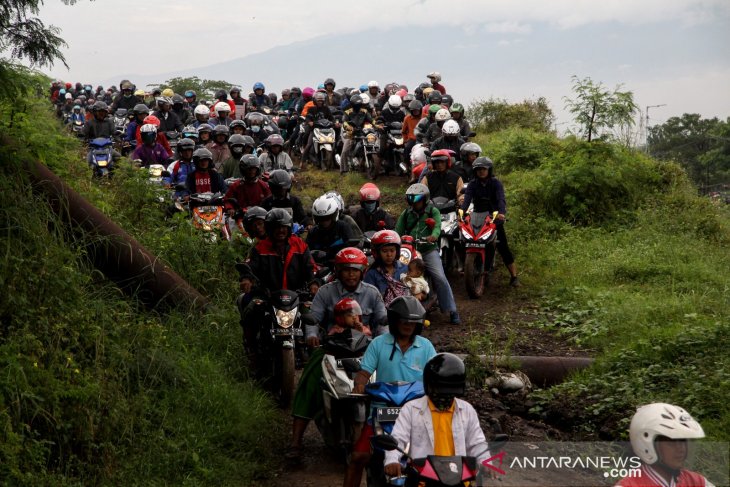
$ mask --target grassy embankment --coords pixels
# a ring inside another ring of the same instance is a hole
[[[0,485],[253,485],[274,461],[273,450],[282,431],[274,405],[250,383],[242,360],[241,333],[233,303],[237,289],[232,263],[241,249],[207,245],[182,221],[166,225],[142,174],[122,166],[110,186],[93,183],[78,141],[65,135],[43,101],[0,106],[0,125],[2,172],[0,184],[0,229],[3,249],[0,310]],[[64,228],[40,195],[34,194],[19,161],[38,158],[211,299],[216,309],[202,315],[180,309],[164,315],[149,311],[121,292],[90,265],[86,249],[93,242]]]

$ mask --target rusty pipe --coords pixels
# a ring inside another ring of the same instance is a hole
[[[92,237],[89,249],[95,264],[107,277],[127,292],[134,293],[148,306],[183,307],[201,309],[208,305],[207,299],[171,269],[162,263],[138,242],[110,219],[71,188],[44,165],[36,161],[32,161],[27,164],[33,186],[45,194],[51,207],[62,220]]]
[[[594,359],[589,357],[558,357],[536,356],[500,356],[496,357],[484,355],[479,355],[480,360],[492,363],[496,361],[496,365],[503,365],[516,364],[518,369],[525,373],[533,384],[540,387],[553,385],[562,382],[571,374],[578,370],[586,368],[593,364]],[[463,360],[467,355],[461,354],[459,355]]]

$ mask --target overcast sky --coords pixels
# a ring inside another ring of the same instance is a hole
[[[41,11],[41,19],[60,28],[69,47],[64,50],[70,70],[56,65],[50,75],[66,80],[97,84],[126,74],[165,81],[154,76],[172,73],[196,74],[202,78],[213,78],[202,68],[291,44],[291,53],[306,56],[320,73],[356,85],[380,75],[382,81],[398,80],[414,85],[426,79],[402,79],[399,72],[383,73],[379,68],[384,57],[398,61],[386,65],[416,66],[421,71],[441,70],[448,92],[464,102],[491,96],[505,97],[513,101],[536,96],[546,96],[562,121],[566,121],[562,97],[570,94],[570,76],[589,76],[612,87],[620,82],[634,92],[639,105],[668,104],[650,112],[655,122],[689,110],[707,116],[730,117],[730,0],[491,0],[443,2],[432,0],[307,1],[290,0],[190,2],[165,0],[83,1],[68,7],[59,0],[47,0]],[[267,89],[312,84],[298,78],[280,56],[270,61],[281,65],[279,77],[262,67],[267,58],[253,57],[268,75]],[[323,43],[314,52],[304,51],[296,44],[323,36],[350,60],[332,59]],[[245,71],[240,70],[225,79],[247,87],[257,79],[257,66],[246,62]],[[416,45],[423,55],[400,59],[404,44]],[[363,70],[352,70],[352,61],[357,61]],[[352,35],[366,31],[365,41]],[[358,39],[359,45],[340,45]]]

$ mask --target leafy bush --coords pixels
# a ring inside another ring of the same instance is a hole
[[[517,170],[536,169],[560,151],[561,146],[560,141],[552,134],[521,128],[510,128],[489,135],[480,140],[483,153],[494,161],[496,169],[501,175]]]
[[[0,282],[5,292],[0,295],[0,379],[0,479],[12,485],[180,484],[191,483],[252,485],[273,459],[267,446],[272,434],[277,435],[275,407],[247,378],[237,314],[233,304],[237,288],[232,265],[246,249],[204,243],[185,220],[164,222],[153,189],[141,174],[122,163],[111,184],[102,186],[92,181],[77,140],[66,135],[43,103],[30,100],[25,111],[6,118],[11,107],[0,104],[3,172],[0,182],[0,230],[5,250],[0,269]],[[140,307],[91,266],[87,250],[93,242],[68,230],[50,210],[44,198],[32,191],[21,162],[33,158],[46,162],[68,182],[209,297],[217,308],[205,314],[171,313],[163,317]]]

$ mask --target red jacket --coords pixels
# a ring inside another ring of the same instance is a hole
[[[662,479],[652,468],[646,465],[642,465],[636,472],[638,475],[621,479],[616,485],[619,487],[669,487],[669,484]],[[688,470],[682,469],[674,485],[676,487],[705,487],[707,484],[705,477],[698,473]]]
[[[235,198],[242,209],[254,206],[260,206],[263,199],[271,194],[268,184],[259,179],[255,181],[251,182],[241,179],[230,186],[224,198]],[[226,209],[230,209],[234,206],[226,202]]]
[[[410,113],[404,117],[402,128],[402,134],[404,138],[404,141],[414,140],[415,142],[416,138],[414,132],[415,127],[421,119],[421,117],[417,118],[413,117]]]

